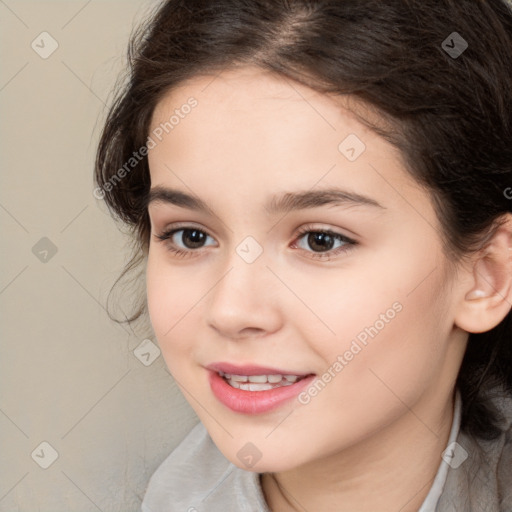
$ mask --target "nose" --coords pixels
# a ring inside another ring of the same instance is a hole
[[[230,339],[238,339],[252,337],[260,337],[279,330],[282,320],[278,291],[279,283],[275,276],[268,268],[266,259],[263,254],[254,262],[248,263],[241,258],[235,252],[224,268],[225,270],[209,294],[208,302],[207,323],[219,334]]]

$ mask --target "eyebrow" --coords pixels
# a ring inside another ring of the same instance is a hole
[[[279,196],[272,196],[266,204],[265,209],[272,215],[298,210],[315,208],[327,205],[336,205],[367,206],[376,208],[385,209],[385,207],[373,199],[362,195],[336,188],[326,188],[328,189],[302,191],[290,193],[285,193]],[[156,202],[175,205],[181,207],[205,213],[211,213],[211,208],[202,200],[179,190],[169,188],[161,186],[156,186],[149,190],[147,198],[147,205]]]

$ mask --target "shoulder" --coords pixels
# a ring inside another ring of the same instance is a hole
[[[470,510],[485,510],[489,512],[510,512],[512,501],[512,396],[498,392],[490,394],[489,399],[493,401],[502,415],[501,434],[493,440],[486,440],[474,437],[462,431],[458,435],[456,448],[459,452],[459,458],[458,463],[449,468],[445,486],[438,510],[442,511],[447,510],[463,511]]]
[[[498,440],[498,453],[499,459],[497,465],[497,483],[500,490],[501,498],[500,503],[502,510],[510,510],[512,506],[512,395],[505,398],[500,398],[497,402],[498,407],[503,415],[504,419],[501,436]]]
[[[224,512],[256,509],[250,507],[256,505],[264,507],[257,474],[240,469],[228,461],[216,447],[202,423],[198,423],[184,439],[157,469],[150,479],[142,505],[142,512],[196,512],[221,510]]]

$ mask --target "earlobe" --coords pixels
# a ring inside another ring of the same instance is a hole
[[[469,301],[471,300],[475,300],[487,297],[487,293],[482,289],[478,287],[477,287],[468,292],[465,297],[465,300]]]
[[[455,321],[456,325],[467,332],[476,333],[489,331],[502,321],[512,308],[512,214],[507,214],[486,244],[473,258],[470,270],[470,277],[463,291],[464,295],[457,313]]]

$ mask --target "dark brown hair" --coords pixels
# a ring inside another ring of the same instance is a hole
[[[362,120],[399,149],[412,177],[428,188],[435,204],[447,253],[454,262],[480,247],[505,214],[512,211],[512,12],[503,0],[170,0],[161,3],[132,36],[128,53],[128,75],[109,111],[98,147],[95,174],[97,189],[113,214],[131,228],[136,243],[134,256],[120,279],[143,260],[149,246],[150,227],[146,202],[151,180],[146,156],[141,157],[119,179],[119,170],[147,143],[151,118],[156,104],[174,87],[195,76],[214,73],[237,66],[255,65],[324,93],[352,95],[385,120],[387,128]],[[498,387],[512,395],[512,316],[511,312],[490,332],[471,334],[457,381],[463,400],[462,430],[489,440],[499,435],[500,414],[489,399],[488,390]],[[145,299],[127,322],[136,321],[145,311]]]

